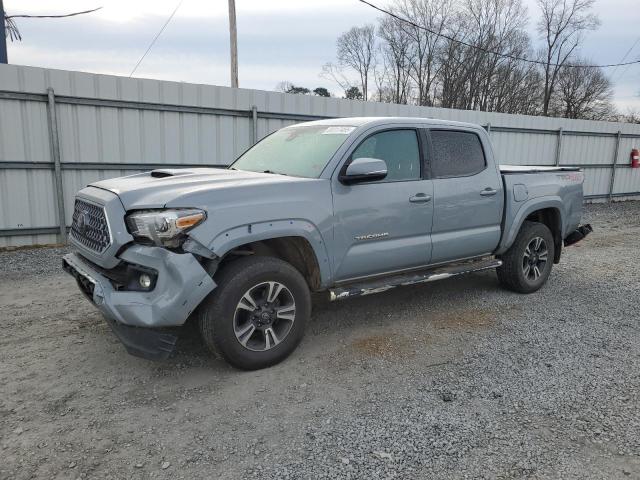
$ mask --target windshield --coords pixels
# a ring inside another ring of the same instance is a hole
[[[294,176],[317,178],[333,155],[355,128],[351,126],[307,126],[291,127],[280,130],[266,137],[247,151],[230,166],[235,169],[262,172],[275,173]]]

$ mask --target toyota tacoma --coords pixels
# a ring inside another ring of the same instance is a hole
[[[148,358],[167,358],[176,347],[175,329],[190,319],[197,323],[205,345],[239,369],[257,369],[272,365],[287,357],[300,342],[311,313],[311,292],[327,291],[331,301],[375,293],[398,286],[431,281],[480,270],[495,269],[502,286],[526,295],[542,287],[561,256],[562,248],[583,238],[592,228],[580,224],[583,201],[583,172],[572,167],[499,166],[486,131],[478,125],[418,118],[345,118],[302,123],[275,131],[247,150],[228,168],[161,169],[92,183],[77,194],[69,238],[75,252],[63,256],[63,268],[75,277],[82,292],[99,309],[130,353]]]

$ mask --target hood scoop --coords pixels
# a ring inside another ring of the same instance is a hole
[[[155,169],[150,172],[151,177],[156,178],[163,178],[189,174],[192,173],[191,171],[182,169]]]

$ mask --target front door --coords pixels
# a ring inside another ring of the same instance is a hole
[[[333,186],[335,220],[334,229],[334,268],[336,281],[341,281],[422,266],[429,263],[431,252],[430,234],[433,211],[433,187],[431,181],[424,179],[421,145],[417,130],[407,129],[388,129],[370,134],[355,147],[347,163],[353,159],[365,157],[382,159],[386,162],[388,173],[386,178],[376,182],[344,185],[335,179]]]

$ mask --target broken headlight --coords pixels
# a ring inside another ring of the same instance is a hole
[[[206,213],[198,209],[169,209],[167,210],[150,210],[133,212],[126,217],[126,223],[129,231],[136,240],[164,247],[177,247],[181,245],[185,238],[184,234],[191,229],[199,224],[206,219]]]

